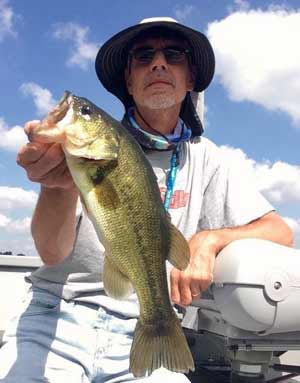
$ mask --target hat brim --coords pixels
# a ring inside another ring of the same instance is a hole
[[[132,99],[127,92],[126,83],[124,75],[125,69],[127,62],[127,53],[126,49],[129,43],[142,32],[152,28],[160,27],[172,30],[183,35],[190,45],[191,50],[193,54],[193,65],[195,65],[196,73],[194,91],[199,92],[205,90],[208,86],[213,78],[215,67],[215,58],[213,50],[210,43],[205,35],[200,32],[185,26],[176,22],[161,21],[157,22],[148,22],[139,24],[128,28],[120,32],[112,37],[102,46],[98,52],[95,63],[95,67],[97,75],[100,81],[105,88],[120,99],[124,105],[126,110],[132,103]]]

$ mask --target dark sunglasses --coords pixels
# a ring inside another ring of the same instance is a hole
[[[130,56],[134,58],[137,61],[142,64],[147,64],[151,63],[154,57],[157,52],[162,52],[168,64],[179,64],[184,62],[186,58],[189,54],[189,50],[184,48],[178,47],[168,47],[160,49],[148,48],[144,47],[140,47],[132,50],[129,52]]]

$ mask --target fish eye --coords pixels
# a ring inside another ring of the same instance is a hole
[[[82,115],[91,115],[92,113],[92,112],[89,106],[85,105],[81,107],[80,112]]]

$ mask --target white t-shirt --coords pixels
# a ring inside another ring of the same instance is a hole
[[[274,209],[256,189],[254,181],[241,164],[234,164],[225,158],[223,153],[217,146],[207,139],[203,137],[192,142],[187,142],[180,144],[180,163],[176,178],[174,190],[169,210],[173,224],[189,239],[197,232],[206,229],[214,229],[244,225],[266,214]],[[43,266],[28,277],[33,285],[49,291],[67,300],[72,299],[94,303],[101,305],[111,310],[127,316],[138,316],[139,311],[135,293],[123,304],[105,295],[102,280],[102,273],[104,250],[89,219],[82,213],[78,227],[77,237],[73,251],[63,262],[55,266]],[[163,197],[166,187],[166,177],[170,169],[171,151],[152,151],[147,153],[147,157],[152,165]]]

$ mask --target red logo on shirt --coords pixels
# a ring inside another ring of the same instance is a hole
[[[182,190],[176,190],[171,197],[170,208],[175,209],[183,207],[185,207],[189,201],[190,193],[186,193]],[[165,197],[166,189],[165,187],[161,187],[160,189],[162,201],[164,201]]]

